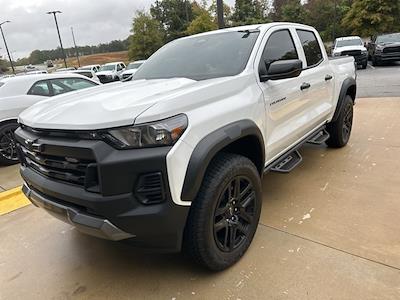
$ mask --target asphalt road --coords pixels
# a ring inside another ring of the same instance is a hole
[[[357,72],[358,77],[357,78],[358,87],[357,90],[357,97],[361,98],[372,97],[400,97],[400,62],[395,63],[389,63],[383,66],[374,67],[369,64],[366,70],[359,69]]]

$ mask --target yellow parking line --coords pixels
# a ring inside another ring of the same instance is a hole
[[[31,203],[25,196],[22,192],[21,187],[18,187],[11,190],[0,193],[0,216],[26,206],[30,204]]]

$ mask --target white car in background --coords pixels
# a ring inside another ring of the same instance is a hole
[[[136,61],[129,63],[125,71],[121,73],[120,78],[120,80],[125,81],[129,81],[132,77],[146,60],[139,60],[137,61]]]
[[[49,98],[50,97],[82,89],[98,86],[99,83],[81,75],[77,74],[41,74],[37,75],[21,76],[16,77],[0,79],[0,165],[9,165],[17,163],[18,159],[16,151],[16,146],[13,138],[13,134],[18,125],[17,120],[20,113],[27,108],[38,102]]]
[[[100,81],[95,72],[89,69],[88,70],[84,69],[85,70],[79,69],[77,70],[66,71],[66,73],[73,74],[79,74],[99,83],[100,83]]]
[[[78,70],[90,70],[94,72],[95,73],[96,73],[100,70],[101,66],[99,65],[86,65],[88,66],[83,66],[78,68]]]
[[[101,83],[107,83],[117,81],[121,80],[120,79],[120,75],[126,68],[125,64],[122,62],[116,62],[112,63],[108,63],[101,66],[100,71],[96,73],[96,74],[99,79]]]

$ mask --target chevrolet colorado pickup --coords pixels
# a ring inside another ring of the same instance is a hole
[[[329,60],[318,32],[311,27],[288,23],[272,23],[220,30],[178,39],[161,48],[137,71],[132,81],[122,85],[104,86],[59,97],[37,104],[19,115],[20,128],[15,133],[21,161],[21,172],[24,182],[23,191],[32,203],[74,226],[84,233],[116,241],[127,240],[138,247],[177,252],[183,250],[199,263],[212,270],[222,270],[232,265],[242,257],[248,248],[257,229],[262,202],[261,179],[265,171],[289,172],[302,160],[298,148],[305,143],[326,144],[331,147],[343,147],[348,142],[352,128],[353,108],[356,95],[355,67],[353,56]]]

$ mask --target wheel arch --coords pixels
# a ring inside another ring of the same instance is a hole
[[[341,110],[342,110],[346,96],[350,96],[353,100],[353,105],[355,102],[357,90],[356,80],[353,78],[348,78],[344,80],[344,81],[341,88],[338,101],[334,115],[332,119],[332,123],[333,122],[337,120]]]
[[[265,150],[263,136],[258,126],[252,120],[242,120],[227,125],[209,134],[200,141],[195,148],[191,156],[186,173],[181,195],[182,201],[193,201],[197,195],[208,167],[213,159],[218,153],[223,152],[233,153],[245,156],[251,160],[256,166],[261,177],[263,173],[265,160]]]
[[[12,123],[17,123],[18,125],[18,119],[14,118],[12,118],[8,119],[0,120],[0,126],[1,126]]]

